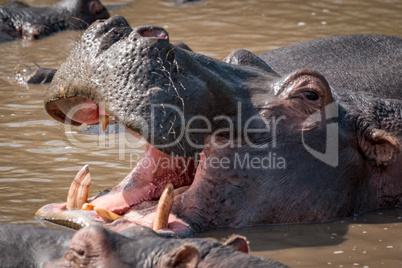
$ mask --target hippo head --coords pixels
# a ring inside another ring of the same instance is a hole
[[[51,204],[40,209],[37,215],[45,220],[77,222],[78,218],[84,225],[96,222],[118,231],[132,225],[154,226],[161,213],[168,219],[158,229],[183,235],[213,227],[222,226],[238,227],[256,224],[279,223],[322,222],[385,206],[401,206],[402,188],[400,167],[399,142],[397,134],[378,129],[367,119],[357,122],[359,97],[352,92],[331,88],[323,76],[313,70],[300,70],[281,78],[260,59],[247,51],[236,51],[223,62],[181,48],[170,43],[168,34],[164,29],[154,26],[143,26],[132,29],[122,17],[115,16],[105,21],[98,21],[87,30],[56,74],[46,95],[45,106],[48,113],[59,122],[75,125],[100,123],[104,128],[112,117],[126,128],[129,133],[143,138],[147,143],[145,154],[130,174],[112,190],[88,200],[93,210],[80,210],[82,203],[76,206],[77,210],[67,210],[65,204]]]
[[[90,24],[99,19],[106,19],[110,17],[110,16],[107,10],[101,3],[99,0],[64,0],[60,2],[53,5],[53,9],[61,11],[60,15],[67,12],[70,16],[68,18],[68,25],[72,30],[81,29],[86,29]]]
[[[236,265],[257,267],[270,267],[285,268],[287,266],[266,258],[260,258],[248,255],[248,241],[243,236],[235,235],[220,243],[211,239],[189,238],[191,239],[179,239],[165,238],[158,236],[155,232],[148,228],[136,226],[125,230],[119,234],[98,226],[90,226],[80,230],[72,237],[68,251],[64,254],[64,260],[60,261],[58,267],[161,267],[165,268],[172,267],[200,267],[232,267]]]

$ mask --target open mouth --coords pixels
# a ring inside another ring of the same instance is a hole
[[[117,185],[109,191],[88,199],[88,192],[90,176],[88,167],[84,167],[77,175],[72,184],[68,197],[67,204],[50,204],[38,210],[36,216],[42,219],[77,229],[90,224],[100,224],[117,231],[136,225],[151,227],[155,230],[173,232],[181,237],[190,234],[190,225],[176,215],[185,218],[183,197],[188,196],[188,189],[193,188],[197,165],[197,161],[188,147],[178,146],[167,147],[171,139],[177,140],[174,127],[181,126],[180,120],[171,120],[170,113],[165,112],[163,103],[171,103],[181,107],[183,103],[181,97],[177,95],[172,80],[177,69],[174,64],[175,58],[168,34],[164,29],[156,26],[142,26],[132,29],[122,17],[115,16],[105,21],[99,21],[90,26],[82,36],[83,44],[71,53],[72,59],[68,59],[59,69],[46,96],[46,109],[49,115],[63,123],[78,126],[84,124],[92,125],[99,124],[103,132],[112,118],[124,127],[127,132],[137,137],[148,137],[142,131],[143,123],[140,119],[149,120],[145,124],[152,124],[152,118],[157,118],[158,128],[152,131],[151,135],[155,134],[156,141],[147,143],[146,150],[134,169]],[[152,105],[160,105],[163,109],[153,114],[151,109]]]
[[[91,183],[89,167],[85,166],[79,171],[71,184],[66,204],[50,204],[43,207],[36,212],[36,216],[44,220],[75,228],[79,228],[92,224],[101,224],[118,231],[134,225],[140,225],[152,228],[156,231],[172,233],[181,236],[190,232],[189,225],[183,220],[177,217],[173,208],[175,203],[180,202],[181,197],[191,186],[195,178],[196,162],[191,158],[186,158],[178,156],[168,155],[156,149],[151,144],[147,143],[144,154],[135,167],[122,181],[111,190],[103,192],[94,197],[88,198],[89,187]],[[71,124],[100,124],[100,128],[105,131],[111,116],[94,101],[80,97],[72,97],[57,100],[49,103],[48,111],[54,115],[64,114],[63,118]],[[138,136],[138,134],[127,128],[128,133]]]

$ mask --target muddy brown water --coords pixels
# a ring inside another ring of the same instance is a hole
[[[129,137],[114,135],[83,135],[76,129],[69,129],[48,117],[43,107],[44,85],[28,86],[19,85],[13,81],[13,71],[25,68],[33,68],[36,64],[46,67],[58,67],[81,33],[68,31],[34,42],[20,40],[0,45],[0,222],[41,225],[33,216],[34,212],[44,204],[64,201],[71,180],[80,167],[86,164],[90,165],[92,180],[91,194],[113,186],[128,173],[143,148],[141,144],[129,142]],[[105,5],[115,6],[124,4],[124,8],[116,9],[110,13],[124,16],[132,26],[155,24],[167,28],[172,42],[183,41],[196,51],[221,60],[234,49],[245,48],[257,54],[296,42],[337,34],[370,33],[402,35],[402,1],[357,1],[328,0],[324,1],[251,1],[203,0],[197,4],[178,7],[165,1],[150,1],[146,0],[122,1],[103,1]],[[220,238],[235,232],[248,236],[253,255],[270,257],[293,267],[402,267],[402,208],[374,212],[356,217],[325,224],[270,226],[230,230],[217,230],[201,235]],[[36,5],[46,5],[57,1],[28,1]]]

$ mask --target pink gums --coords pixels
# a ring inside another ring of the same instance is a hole
[[[182,157],[175,157],[164,154],[153,147],[148,143],[143,158],[137,164],[135,168],[116,186],[107,194],[96,198],[91,203],[94,205],[118,213],[124,212],[132,206],[143,201],[159,199],[163,190],[168,183],[172,183],[175,188],[183,186],[191,185],[194,177],[195,168],[193,159],[186,159]]]

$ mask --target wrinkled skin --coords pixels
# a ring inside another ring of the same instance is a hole
[[[170,182],[177,188],[191,186],[176,197],[166,230],[182,236],[216,227],[236,227],[265,224],[323,222],[385,207],[402,207],[402,161],[400,150],[402,127],[400,98],[387,98],[359,91],[359,79],[376,75],[383,78],[387,77],[387,68],[395,68],[400,74],[391,73],[389,81],[401,83],[402,68],[397,68],[398,62],[391,61],[382,69],[360,74],[353,82],[354,88],[345,89],[330,85],[322,74],[310,69],[293,70],[281,77],[262,59],[243,49],[232,53],[223,62],[171,45],[166,30],[153,26],[141,26],[132,30],[122,17],[113,17],[108,20],[96,23],[88,29],[56,74],[46,95],[45,105],[48,113],[57,120],[74,125],[99,123],[99,115],[111,115],[133,135],[141,135],[148,143],[146,151],[134,170],[118,185],[110,191],[89,200],[93,205],[115,212],[125,218],[112,222],[103,220],[94,211],[66,210],[65,204],[51,204],[40,209],[36,215],[43,219],[56,219],[64,224],[78,218],[87,223],[99,223],[117,231],[138,224],[151,227],[155,217],[156,203],[165,185]],[[393,45],[392,51],[400,51],[402,43],[401,38],[382,37],[390,40]],[[366,51],[369,58],[375,58],[375,54],[358,46],[353,51]],[[173,165],[148,165],[162,159]],[[385,96],[392,96],[387,87],[382,84]],[[188,168],[173,163],[187,163]],[[180,136],[183,125],[189,126]],[[328,65],[323,69],[340,68]],[[344,79],[341,75],[335,81]]]
[[[12,2],[0,7],[0,43],[20,38],[31,40],[38,39],[59,31],[66,30],[85,30],[90,24],[98,19],[104,19],[109,18],[109,14],[105,7],[97,0],[64,0],[49,7],[33,7],[17,2]]]
[[[2,267],[145,267],[235,267],[287,267],[282,264],[266,258],[259,258],[248,255],[248,243],[245,237],[234,235],[221,244],[215,240],[197,238],[185,239],[165,238],[158,236],[153,230],[143,227],[136,227],[130,228],[119,234],[98,226],[85,227],[76,233],[70,230],[64,230],[24,225],[0,224],[0,261]]]

